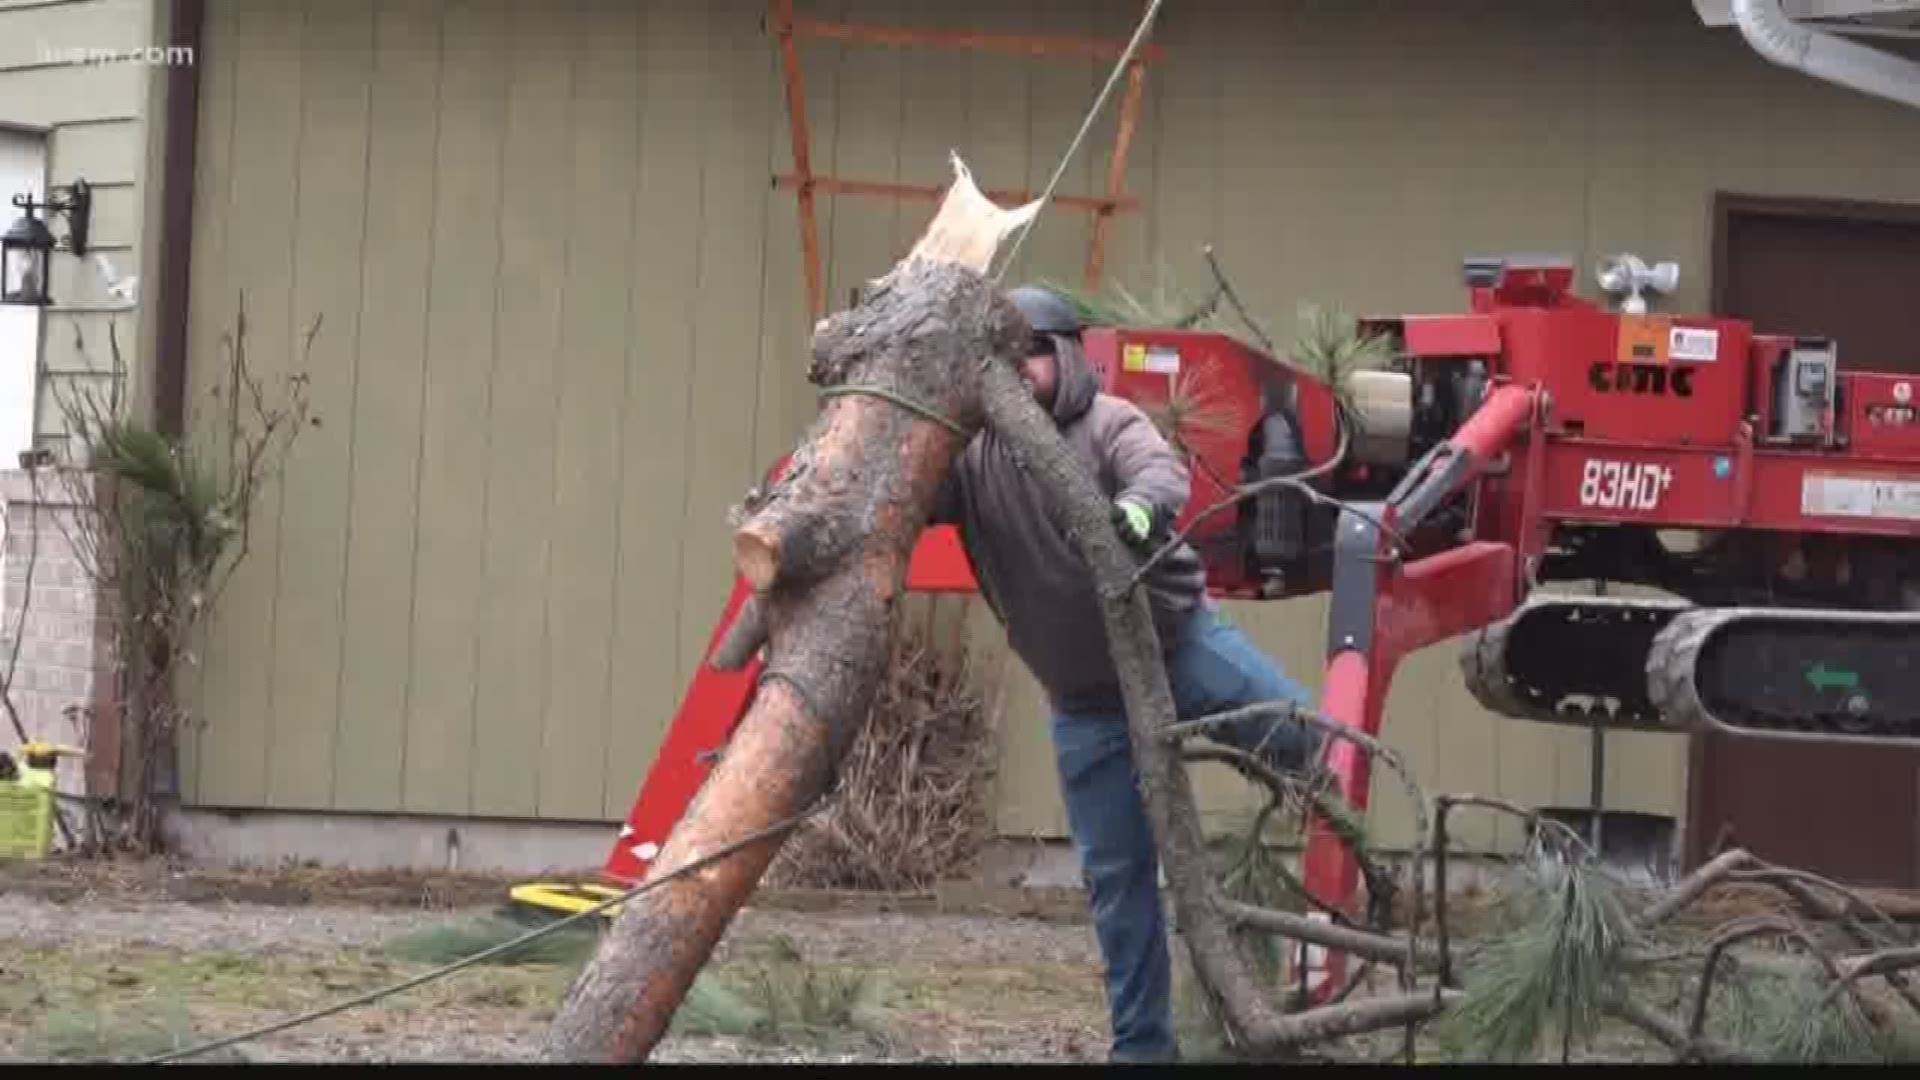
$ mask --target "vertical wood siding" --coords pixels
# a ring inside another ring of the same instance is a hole
[[[769,181],[791,164],[779,66],[756,0],[689,5],[632,0],[216,0],[209,6],[195,252],[193,388],[203,394],[243,289],[256,366],[270,374],[304,362],[322,418],[261,510],[251,551],[206,642],[188,781],[193,802],[210,805],[609,819],[626,811],[728,587],[727,509],[813,415],[795,198]],[[1681,306],[1705,306],[1714,189],[1904,200],[1920,197],[1920,117],[1767,67],[1730,34],[1702,30],[1683,3],[1539,4],[1537,0],[1304,0],[1283,4],[1175,4],[1164,10],[1127,184],[1146,206],[1119,219],[1110,247],[1111,278],[1150,292],[1163,272],[1191,292],[1206,287],[1200,245],[1214,243],[1244,297],[1282,335],[1300,299],[1384,312],[1458,310],[1462,257],[1522,248],[1566,251],[1585,268],[1618,249],[1682,261]],[[866,179],[942,183],[951,147],[991,186],[1042,186],[1105,76],[1105,63],[812,43],[801,48],[816,170]],[[1488,718],[1464,694],[1450,644],[1410,658],[1395,680],[1386,731],[1430,789],[1472,789],[1539,803],[1586,801],[1586,732]],[[827,19],[1126,36],[1140,7],[1132,2],[813,0],[800,10]],[[1065,828],[1037,690],[1008,664],[998,813],[1003,833],[1057,835]],[[931,207],[864,197],[822,197],[818,223],[833,304],[899,257]],[[1609,743],[1606,798],[1612,806],[1677,814],[1684,797],[1684,742],[1636,733]],[[1228,607],[1295,677],[1319,686],[1325,601]],[[1079,282],[1089,228],[1084,213],[1046,215],[1012,276]],[[1112,132],[1112,105],[1061,184],[1064,192],[1098,191]],[[1251,808],[1236,782],[1207,769],[1200,793],[1217,821]],[[1387,841],[1407,840],[1405,801],[1384,777],[1375,796]],[[1512,832],[1490,822],[1467,825],[1469,843],[1505,845]],[[977,608],[964,616],[985,644],[999,639]],[[323,327],[303,361],[299,337],[317,316]]]

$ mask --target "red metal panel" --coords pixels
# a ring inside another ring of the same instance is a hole
[[[1300,378],[1296,384],[1296,421],[1299,426],[1303,451],[1310,461],[1317,464],[1330,460],[1338,447],[1335,401],[1331,391],[1327,386],[1311,378]]]
[[[1546,448],[1541,513],[1558,520],[1637,522],[1712,528],[1735,525],[1739,517],[1736,505],[1738,489],[1731,448],[1675,449],[1661,444],[1599,440],[1580,440],[1555,443]]]
[[[712,760],[751,701],[761,667],[757,657],[736,672],[713,669],[708,660],[752,591],[745,579],[738,576],[693,677],[605,863],[602,873],[622,885],[636,884],[708,774]]]
[[[972,593],[977,591],[977,582],[956,528],[949,526],[935,526],[924,530],[910,558],[906,586],[909,591],[931,593]]]
[[[1675,446],[1732,446],[1746,411],[1749,333],[1744,324],[1726,320],[1658,315],[1630,316],[1584,307],[1504,312],[1508,372],[1520,381],[1537,381],[1551,389],[1554,401],[1551,423],[1557,429],[1588,437],[1655,442]]]
[[[1855,457],[1822,460],[1816,457],[1759,451],[1755,453],[1754,521],[1774,527],[1817,532],[1920,538],[1920,469],[1915,462]]]
[[[1135,403],[1152,416],[1164,409],[1176,391],[1196,407],[1201,415],[1181,425],[1179,433],[1183,445],[1197,460],[1192,470],[1191,497],[1177,524],[1184,527],[1196,511],[1229,495],[1237,484],[1248,433],[1260,422],[1264,386],[1280,387],[1284,373],[1276,364],[1270,377],[1262,380],[1251,355],[1233,339],[1221,334],[1174,331],[1125,331],[1116,335],[1110,366],[1102,373],[1111,392]],[[1201,528],[1203,535],[1232,528],[1232,515],[1221,514],[1209,519]]]
[[[1552,520],[1633,522],[1666,527],[1724,528],[1741,526],[1774,530],[1920,537],[1920,458],[1869,457],[1840,451],[1721,448],[1677,448],[1649,443],[1565,440],[1546,447],[1541,514]]]
[[[1436,315],[1432,316],[1409,316],[1400,320],[1405,349],[1410,355],[1424,357],[1472,356],[1495,356],[1501,351],[1500,328],[1497,321],[1484,315]]]
[[[1870,456],[1899,456],[1920,463],[1920,400],[1916,400],[1916,385],[1920,380],[1912,375],[1856,372],[1842,375],[1842,393],[1846,401],[1844,428],[1854,453]]]

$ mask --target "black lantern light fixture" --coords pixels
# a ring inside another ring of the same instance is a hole
[[[53,188],[47,201],[37,201],[27,194],[13,195],[12,204],[24,211],[0,237],[0,305],[44,306],[52,302],[50,291],[51,253],[63,249],[82,259],[86,254],[91,204],[90,185],[84,180],[76,180],[72,185]],[[47,225],[35,212],[43,210],[66,217],[69,232],[64,242],[57,240]]]

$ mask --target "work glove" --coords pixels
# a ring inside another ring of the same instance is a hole
[[[1114,501],[1112,508],[1112,520],[1123,540],[1131,547],[1137,550],[1145,550],[1153,533],[1154,516],[1151,507],[1134,499],[1122,498]]]

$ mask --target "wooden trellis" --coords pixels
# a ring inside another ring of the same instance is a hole
[[[1126,42],[1065,35],[1000,34],[969,31],[889,27],[795,18],[792,0],[769,0],[768,29],[777,42],[783,64],[792,149],[792,172],[774,176],[775,186],[797,192],[800,234],[810,315],[817,320],[826,310],[815,208],[815,194],[866,195],[937,202],[945,188],[815,174],[811,166],[803,80],[797,56],[796,37],[811,37],[882,46],[981,49],[1035,57],[1120,58],[1126,51]],[[1144,85],[1145,65],[1161,55],[1160,47],[1143,42],[1127,65],[1104,195],[1054,195],[1050,201],[1056,206],[1083,210],[1095,215],[1085,270],[1085,286],[1096,289],[1103,273],[1107,242],[1114,214],[1138,209],[1138,200],[1124,192],[1126,165]],[[1002,204],[1030,202],[1038,193],[1025,191],[988,190],[985,194]]]

